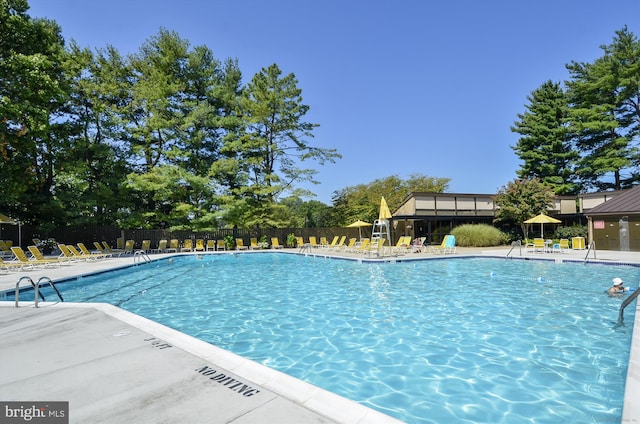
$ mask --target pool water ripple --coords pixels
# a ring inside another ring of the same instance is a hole
[[[410,423],[477,422],[498,423],[527,422],[535,423],[620,421],[633,318],[635,308],[626,308],[625,326],[613,329],[621,300],[603,294],[614,276],[620,276],[630,285],[637,285],[640,275],[638,267],[484,259],[450,259],[390,264],[370,264],[283,254],[242,255],[204,255],[202,259],[175,257],[172,263],[161,261],[105,276],[84,278],[81,282],[58,285],[67,301],[107,301],[389,414]]]

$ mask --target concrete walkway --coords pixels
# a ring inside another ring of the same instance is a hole
[[[69,401],[69,423],[178,423],[398,423],[393,418],[149,320],[110,305],[101,304],[43,303],[36,309],[32,298],[21,298],[21,307],[15,308],[13,302],[0,302],[0,360],[4,365],[0,378],[0,401]],[[19,277],[27,276],[34,281],[45,275],[54,281],[132,265],[134,259],[127,257],[0,274],[0,291],[14,289]],[[640,422],[640,409],[634,400],[640,392],[640,337],[636,335],[637,324],[634,331],[622,422]],[[588,261],[625,264],[640,264],[640,253],[599,251]],[[570,251],[562,254],[527,253],[511,250],[511,256],[527,259],[567,260],[584,261],[586,251]],[[455,256],[472,255],[506,257],[511,248],[500,247],[491,249],[459,248]],[[433,254],[418,253],[381,258],[381,260],[408,260],[441,257]],[[310,255],[364,257],[360,255],[314,249]],[[154,260],[168,255],[153,255]],[[5,418],[0,410],[0,423]],[[636,324],[640,319],[640,314],[636,314]]]

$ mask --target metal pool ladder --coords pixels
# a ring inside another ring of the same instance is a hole
[[[507,252],[506,258],[509,258],[511,254],[515,247],[519,247],[520,252],[520,256],[522,256],[522,252],[521,251],[522,245],[521,240],[516,240],[511,243],[511,248],[508,253]]]
[[[303,252],[311,253],[312,245],[308,243],[306,243],[299,247],[299,253],[305,253]]]
[[[588,259],[589,254],[593,248],[593,259],[596,259],[596,250],[595,241],[592,241],[589,245],[587,251],[584,261],[584,263],[586,263]]]
[[[138,250],[134,252],[134,264],[138,262],[144,262],[146,263],[151,262],[151,259],[147,253],[143,250]]]
[[[618,321],[616,327],[617,327],[623,324],[623,318],[624,308],[634,300],[640,295],[640,288],[638,288],[628,297],[623,301],[620,308]]]
[[[40,298],[44,301],[46,301],[45,297],[39,290],[41,283],[48,283],[52,288],[62,302],[65,302],[62,296],[54,284],[52,280],[48,277],[41,277],[36,284],[29,276],[22,276],[16,284],[15,293],[15,307],[19,307],[19,289],[20,283],[24,280],[29,281],[34,289],[34,297],[35,307],[38,308],[38,302]]]

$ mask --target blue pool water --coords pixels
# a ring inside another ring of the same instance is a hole
[[[515,423],[585,423],[620,422],[635,304],[625,310],[625,325],[615,329],[621,299],[603,294],[613,277],[619,276],[629,285],[638,286],[639,267],[478,258],[440,259],[427,261],[375,264],[277,253],[233,254],[178,257],[57,285],[66,301],[108,302],[161,323],[411,423]],[[48,300],[56,298],[45,290]]]

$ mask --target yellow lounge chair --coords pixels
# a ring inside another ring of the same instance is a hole
[[[366,238],[361,241],[359,245],[356,242],[356,246],[355,246],[353,251],[356,253],[368,252],[369,251],[370,243],[370,238]]]
[[[196,239],[194,250],[195,251],[205,251],[205,246],[204,239]]]
[[[151,240],[143,240],[141,244],[141,246],[140,250],[145,251],[143,252],[147,253],[151,251]]]
[[[310,246],[316,248],[314,247],[319,247],[319,245],[315,236],[309,236],[309,244]]]
[[[338,242],[334,245],[333,242],[331,248],[335,250],[338,250],[343,248],[345,244],[346,236],[342,235],[344,236],[341,236]]]
[[[441,253],[445,253],[447,245],[447,241],[450,236],[451,235],[445,235],[440,245],[436,247],[434,246],[430,246],[428,250],[429,253],[437,253],[435,254]]]
[[[237,238],[235,239],[236,243],[236,250],[248,250],[248,246],[245,246],[242,238]]]
[[[370,253],[375,252],[379,254],[380,252],[384,252],[384,244],[387,240],[384,238],[378,238],[380,239],[375,239],[370,243],[368,249],[366,250]]]
[[[124,249],[122,254],[126,255],[134,253],[135,241],[130,239],[125,241]]]
[[[102,242],[102,243],[105,253],[110,253],[113,255],[119,256],[123,254],[124,252],[124,250],[120,249],[112,249],[109,244],[105,241]]]
[[[546,250],[545,244],[545,240],[542,238],[534,238],[532,246],[532,251],[535,252],[545,252]]]
[[[357,238],[350,238],[348,244],[344,247],[344,251],[352,251],[355,247],[357,242]]]
[[[326,237],[320,237],[319,247],[327,247],[329,243],[328,242]]]
[[[253,237],[251,238],[250,239],[250,249],[253,250],[258,250],[261,248],[259,244],[258,243],[257,238]]]
[[[99,256],[90,255],[92,254],[87,255],[79,251],[75,246],[71,245],[65,245],[66,247],[72,254],[74,256],[80,260],[94,260],[101,259],[97,257]]]
[[[279,249],[285,247],[279,243],[279,241],[278,237],[272,237],[271,240],[272,248],[275,249]]]
[[[65,258],[46,258],[36,245],[28,246],[28,250],[31,255],[32,259],[38,261],[42,263],[47,262],[56,262],[62,264],[65,262],[69,263],[71,261]]]
[[[333,248],[337,245],[337,244],[339,240],[339,236],[334,236],[334,237],[331,242],[326,246],[324,247]],[[326,239],[325,240],[326,242]],[[322,240],[321,241],[322,243]]]
[[[564,252],[569,250],[569,240],[567,239],[560,239],[559,242],[559,247],[561,252]]]
[[[190,252],[193,251],[193,241],[190,239],[185,239],[183,243],[182,248],[179,250],[182,252],[186,251]]]
[[[87,260],[86,259],[75,255],[68,249],[67,245],[62,244],[58,244],[58,248],[61,252],[60,256],[57,259],[64,260],[71,262],[75,262],[83,260]]]
[[[55,264],[60,265],[60,262],[56,259],[47,259],[43,260],[29,259],[24,251],[21,247],[17,246],[13,246],[11,249],[17,261],[25,265],[41,265],[45,267],[55,265]]]
[[[13,270],[24,270],[25,266],[29,267],[33,267],[33,264],[26,265],[20,262],[10,262],[4,261],[1,256],[0,259],[0,270],[7,272]]]
[[[14,256],[12,250],[11,252],[11,247],[6,241],[0,240],[0,250],[1,254],[0,256],[8,258],[12,258]]]
[[[107,254],[90,252],[84,244],[85,243],[77,243],[78,247],[80,250],[81,254],[82,254],[89,257],[93,257],[96,259],[104,259],[112,255]]]
[[[296,236],[296,241],[297,247],[301,247],[305,245],[303,237]]]
[[[222,250],[226,250],[226,242],[222,239],[218,239],[216,242],[216,250],[220,251]]]
[[[155,253],[163,253],[165,252],[167,248],[168,242],[166,239],[161,239],[160,241],[159,239],[158,245],[155,249],[151,249],[150,252]]]
[[[214,240],[207,240],[206,245],[206,251],[215,251],[216,249],[216,241]]]
[[[411,243],[411,236],[400,236],[397,241],[396,245],[391,248],[391,252],[394,253],[405,253],[409,251]]]
[[[169,245],[166,249],[166,252],[177,252],[179,248],[179,240],[177,239],[172,239],[169,241]]]

